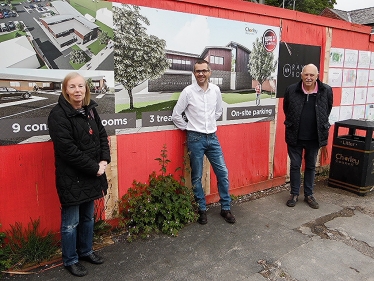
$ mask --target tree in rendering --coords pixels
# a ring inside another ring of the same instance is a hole
[[[24,31],[25,27],[23,23],[22,22],[18,22],[18,24],[16,26],[17,30],[22,31]]]
[[[92,78],[88,78],[87,80],[87,84],[90,90],[94,88],[94,87],[93,83]]]
[[[275,71],[277,63],[277,61],[274,61],[274,56],[273,52],[268,52],[264,47],[261,39],[256,37],[256,41],[253,44],[253,48],[249,60],[248,68],[249,66],[249,71],[253,79],[257,80],[260,85],[260,94],[262,90],[262,86],[263,82],[271,76],[271,73]]]
[[[115,25],[114,40],[114,68],[115,80],[123,85],[128,92],[130,100],[130,109],[134,109],[133,102],[133,96],[132,92],[134,88],[149,79],[154,79],[160,77],[169,66],[165,53],[166,42],[153,35],[146,34],[146,27],[150,24],[148,19],[140,14],[140,8],[137,6],[122,4],[121,7],[114,7],[114,12],[113,17]]]
[[[100,43],[100,44],[104,44],[105,45],[109,42],[110,38],[108,35],[108,32],[104,31],[103,31],[98,35],[98,39]]]
[[[84,51],[80,49],[73,49],[70,54],[70,60],[72,63],[81,64],[86,62]]]

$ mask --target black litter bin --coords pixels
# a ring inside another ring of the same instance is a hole
[[[328,186],[342,188],[351,191],[363,196],[374,189],[374,142],[373,137],[374,121],[358,120],[350,119],[335,123],[334,136],[331,157],[330,169],[328,182]]]

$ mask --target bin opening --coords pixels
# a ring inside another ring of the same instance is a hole
[[[340,138],[345,138],[351,140],[361,141],[365,141],[365,138],[368,133],[370,133],[366,130],[363,130],[355,128],[338,127],[337,137]],[[374,141],[374,131],[372,137],[371,135],[371,140]]]

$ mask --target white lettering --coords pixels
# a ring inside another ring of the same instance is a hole
[[[239,116],[243,117],[246,116],[250,116],[252,115],[252,111],[247,109],[240,111],[234,111],[236,110],[231,111],[231,116],[235,117],[239,117]]]
[[[29,124],[24,126],[24,130],[27,132],[31,132],[31,131],[35,132],[42,131],[48,131],[47,125],[45,124]]]
[[[12,124],[13,133],[17,133],[20,132],[21,126],[17,123],[13,123],[15,124]]]
[[[253,112],[253,116],[260,115],[270,115],[268,116],[272,115],[272,109],[268,108],[268,109],[261,108],[263,109],[254,110]]]
[[[163,116],[157,115],[157,122],[165,122],[172,121],[172,116],[170,115]]]
[[[127,118],[122,118],[124,119],[110,119],[106,120],[104,119],[102,120],[102,124],[104,127],[107,126],[117,126],[126,125],[128,122]]]

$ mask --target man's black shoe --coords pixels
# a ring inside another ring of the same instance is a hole
[[[69,266],[65,266],[65,267],[71,274],[75,276],[82,277],[88,274],[87,270],[86,269],[83,265],[78,262]]]
[[[199,216],[198,221],[199,224],[207,224],[207,217],[206,210],[199,210],[198,212]]]
[[[295,206],[297,201],[298,201],[298,195],[291,194],[287,202],[286,203],[287,206],[289,207],[293,207]]]
[[[89,262],[93,264],[102,264],[104,262],[103,258],[98,255],[94,253],[90,253],[92,254],[86,256],[82,256],[78,259]]]
[[[226,222],[231,223],[235,223],[236,221],[235,217],[232,215],[230,210],[221,210],[220,215],[224,218]]]

